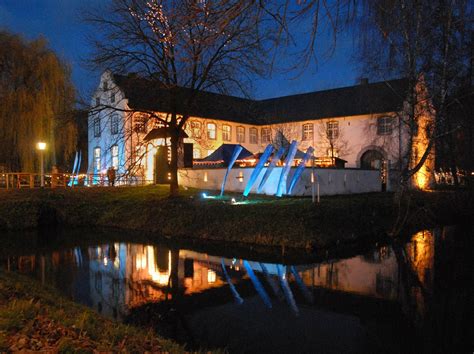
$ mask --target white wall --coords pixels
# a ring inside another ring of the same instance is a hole
[[[320,195],[326,195],[349,194],[373,192],[381,191],[381,184],[379,171],[375,170],[345,169],[318,169],[314,169],[316,177],[316,181],[319,182]],[[220,190],[226,169],[222,168],[218,169],[180,169],[178,177],[180,185],[189,187],[213,190]],[[233,168],[229,174],[226,185],[225,190],[235,192],[243,192],[248,181],[253,171],[253,168]],[[303,172],[298,182],[293,191],[292,195],[299,196],[312,196],[311,177],[311,168],[306,168]],[[265,195],[275,195],[282,167],[276,167],[271,174],[266,183],[262,191]],[[261,172],[256,182],[252,188],[251,193],[256,193],[256,190],[266,170],[264,167]],[[287,187],[289,185],[296,168],[292,168],[287,179]],[[243,174],[243,180],[242,183],[238,177]]]

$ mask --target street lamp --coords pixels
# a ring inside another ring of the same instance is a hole
[[[44,142],[38,142],[37,144],[37,148],[40,152],[40,163],[41,173],[40,171],[41,184],[40,184],[43,189],[44,185],[44,152],[46,149],[47,144]]]

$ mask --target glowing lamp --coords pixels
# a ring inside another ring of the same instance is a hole
[[[44,142],[38,142],[37,145],[37,149],[41,151],[47,150],[46,149],[47,144]]]
[[[236,199],[234,198],[232,198],[231,201],[232,204],[235,204],[236,203]]]
[[[204,199],[207,198],[207,194],[206,193],[202,193],[202,196]]]

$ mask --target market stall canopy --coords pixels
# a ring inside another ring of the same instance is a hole
[[[211,154],[205,158],[199,160],[195,160],[195,164],[221,164],[228,165],[231,159],[236,146],[242,145],[239,144],[223,144]],[[237,158],[237,161],[241,160],[254,155],[250,151],[243,147],[242,150]]]

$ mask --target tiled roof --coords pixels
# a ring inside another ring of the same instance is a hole
[[[197,94],[194,104],[185,111],[186,106],[185,102],[194,91],[184,88],[164,89],[152,81],[144,78],[133,76],[114,75],[115,82],[122,90],[128,100],[129,107],[135,109],[170,112],[171,98],[177,99],[178,114],[188,114],[192,116],[238,122],[257,125],[300,121],[327,118],[400,111],[406,96],[407,81],[403,79],[382,82],[361,84],[353,86],[262,100],[253,100],[202,91]]]

